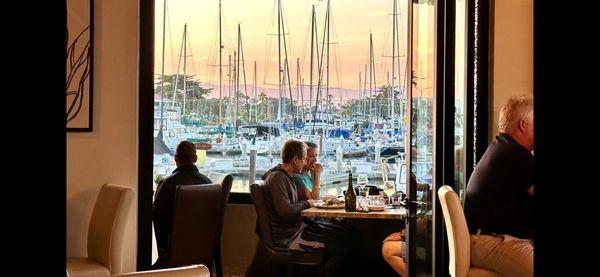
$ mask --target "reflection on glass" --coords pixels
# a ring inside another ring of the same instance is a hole
[[[433,171],[434,117],[433,107],[435,92],[435,10],[434,1],[418,1],[412,2],[413,12],[412,21],[413,25],[412,78],[412,96],[411,103],[412,107],[411,158],[410,170],[415,175],[417,183],[416,200],[424,202],[418,207],[414,236],[408,239],[415,247],[413,267],[409,269],[417,275],[432,275],[432,223],[431,219]]]
[[[466,55],[467,51],[466,44],[467,39],[466,12],[467,7],[466,0],[456,0],[456,4],[455,55],[455,130],[454,175],[455,189],[461,199],[464,200],[464,193],[466,186],[466,178],[465,173],[466,169],[465,148],[465,128],[462,127],[466,124],[464,113],[465,109],[466,81]]]

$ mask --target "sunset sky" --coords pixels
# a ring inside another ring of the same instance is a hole
[[[358,97],[359,72],[363,72],[369,58],[369,32],[373,32],[373,38],[378,86],[387,83],[387,71],[391,71],[391,58],[382,56],[391,56],[392,34],[392,0],[332,0],[331,42],[330,55],[330,87],[343,89],[345,99]],[[222,0],[222,35],[224,47],[223,54],[223,84],[227,86],[229,55],[237,50],[237,24],[241,23],[241,28],[247,81],[249,93],[252,87],[254,60],[257,64],[257,87],[276,90],[278,81],[277,70],[277,25],[276,0]],[[176,72],[181,47],[184,24],[187,23],[189,39],[187,73],[208,87],[218,84],[218,66],[219,61],[218,42],[218,0],[167,0],[167,11],[164,74],[172,74]],[[287,35],[288,55],[290,66],[290,76],[293,82],[292,89],[295,93],[296,73],[296,58],[300,59],[301,75],[306,86],[309,82],[310,48],[310,21],[312,5],[316,5],[317,24],[319,43],[322,42],[327,1],[295,0],[282,0]],[[155,15],[155,74],[160,76],[163,30],[163,1],[157,1]],[[430,63],[433,52],[432,30],[417,35],[414,40],[429,47],[420,47],[421,61],[416,67],[424,71],[421,76],[432,74],[433,66],[426,66],[422,62]],[[400,54],[406,54],[406,1],[399,0],[398,4],[400,13],[399,18]],[[401,57],[401,69],[404,70],[405,57]],[[218,87],[211,96],[218,96]],[[179,71],[183,74],[183,59]],[[336,101],[340,95],[333,93]],[[309,90],[305,89],[305,99]],[[427,89],[427,85],[423,85],[423,90]],[[425,15],[419,20],[424,21]]]

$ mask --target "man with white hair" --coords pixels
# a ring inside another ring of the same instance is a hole
[[[532,242],[533,226],[533,189],[534,181],[532,152],[534,148],[533,98],[529,96],[518,96],[510,98],[500,112],[499,123],[500,132],[491,143],[474,170],[467,185],[464,211],[471,236],[471,262],[473,266],[485,268],[501,273],[507,276],[533,276],[533,246]]]

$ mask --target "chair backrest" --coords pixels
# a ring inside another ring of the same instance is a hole
[[[169,246],[170,248],[170,266],[181,266],[195,264],[201,264],[212,265],[218,243],[218,236],[223,214],[222,193],[220,184],[204,184],[200,185],[185,185],[177,186],[175,195],[172,226]]]
[[[442,208],[445,224],[446,224],[450,258],[449,265],[450,274],[455,277],[460,277],[467,276],[470,266],[470,236],[463,210],[461,203],[457,195],[450,186],[444,184],[438,191],[438,196]]]
[[[88,257],[102,264],[110,270],[112,274],[123,272],[123,243],[125,232],[125,225],[128,220],[128,216],[133,203],[134,191],[132,188],[113,184],[104,184],[101,189],[96,201],[89,226],[87,241],[87,247]]]
[[[215,184],[221,184],[222,188],[222,197],[224,201],[223,203],[226,204],[228,201],[228,199],[232,185],[232,184],[234,177],[232,174],[227,174],[215,172],[209,172],[207,177]]]
[[[208,268],[203,265],[193,265],[189,266],[173,268],[154,270],[135,272],[113,275],[113,277],[172,277],[210,277],[210,273]]]
[[[250,188],[251,196],[256,210],[257,216],[257,227],[260,232],[260,236],[264,243],[266,247],[271,249],[274,248],[271,231],[270,224],[268,209],[268,205],[270,205],[270,201],[268,191],[268,189],[264,183],[264,181],[259,181],[251,185]]]

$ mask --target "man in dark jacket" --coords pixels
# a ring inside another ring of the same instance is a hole
[[[274,244],[278,246],[293,249],[303,249],[320,248],[325,250],[326,261],[325,272],[331,275],[335,275],[341,264],[346,252],[345,237],[339,230],[313,222],[314,224],[306,225],[307,220],[302,220],[301,211],[313,207],[316,200],[311,199],[299,201],[295,184],[291,176],[296,173],[300,173],[306,162],[307,150],[307,145],[300,141],[292,139],[285,142],[282,148],[281,155],[282,163],[269,170],[262,176],[267,190],[266,201]]]
[[[171,175],[160,181],[157,188],[153,205],[153,219],[159,257],[153,267],[156,268],[164,268],[168,267],[170,253],[168,251],[168,245],[172,222],[174,201],[176,186],[181,185],[209,184],[213,183],[209,178],[200,173],[195,163],[197,161],[196,148],[194,143],[187,141],[181,141],[176,148],[176,153],[174,157],[177,167]]]
[[[534,148],[533,101],[530,96],[511,97],[500,112],[499,121],[499,133],[489,146],[474,170],[467,185],[464,212],[471,236],[471,262],[474,266],[487,268],[507,276],[533,276],[533,245],[532,241],[533,225],[533,198],[534,176],[533,157],[531,153]]]

